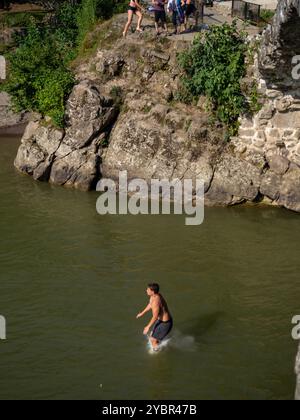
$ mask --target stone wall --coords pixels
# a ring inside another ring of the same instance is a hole
[[[260,81],[260,91],[263,91],[265,96],[265,104],[259,113],[252,118],[242,118],[239,133],[239,140],[246,146],[248,151],[264,154],[268,160],[273,155],[279,155],[300,166],[300,91],[296,94],[290,91],[285,92],[274,89],[268,89],[264,80]]]
[[[280,0],[273,23],[265,31],[262,36],[259,52],[253,67],[254,78],[258,81],[258,91],[262,99],[263,105],[261,110],[254,116],[246,116],[241,119],[238,137],[233,140],[236,150],[247,159],[254,161],[263,169],[260,193],[275,204],[286,205],[286,200],[288,196],[295,195],[296,189],[291,193],[285,190],[285,180],[291,176],[298,186],[300,162],[300,78],[295,77],[293,58],[300,55],[300,0]],[[298,206],[287,204],[288,208],[298,211]],[[283,195],[287,196],[284,200],[279,199]]]
[[[273,154],[277,154],[287,158],[290,162],[300,165],[300,79],[293,78],[292,74],[294,66],[292,58],[300,54],[300,0],[280,0],[273,24],[268,26],[262,37],[259,56],[255,64],[255,76],[259,82],[259,93],[264,99],[264,105],[260,112],[252,118],[242,118],[240,127],[239,138],[248,150],[252,150],[257,153],[265,154],[267,158]]]

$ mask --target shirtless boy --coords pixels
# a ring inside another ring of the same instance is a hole
[[[159,292],[159,285],[155,283],[150,283],[145,291],[150,298],[149,303],[143,311],[138,314],[136,318],[139,318],[152,309],[152,317],[149,323],[144,329],[143,334],[147,335],[152,327],[153,327],[150,339],[153,349],[157,350],[160,342],[168,335],[171,330],[173,326],[173,322],[172,317],[165,300]]]

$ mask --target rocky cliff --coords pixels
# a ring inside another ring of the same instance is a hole
[[[282,82],[275,85],[272,81],[278,60],[283,64],[288,56],[278,52],[282,33],[279,29],[272,37],[265,33],[260,50],[264,53],[255,64],[254,75],[260,82],[260,89],[265,98],[263,108],[257,116],[242,118],[239,136],[229,143],[225,142],[225,129],[220,125],[211,123],[205,108],[205,100],[200,99],[198,106],[187,106],[173,101],[179,82],[180,72],[177,66],[176,53],[181,49],[187,47],[186,43],[165,38],[157,39],[146,30],[142,35],[132,34],[125,40],[120,37],[125,17],[115,17],[110,27],[98,28],[99,48],[93,56],[76,64],[77,83],[67,103],[67,125],[65,130],[56,130],[49,121],[41,120],[32,121],[26,129],[15,163],[19,170],[32,176],[36,179],[86,190],[93,189],[100,177],[117,178],[118,171],[127,169],[130,178],[141,177],[147,180],[151,178],[189,178],[202,177],[205,181],[206,203],[213,205],[230,205],[246,202],[264,202],[300,211],[300,162],[297,157],[300,152],[300,94],[297,81]],[[293,23],[299,15],[299,9],[294,10],[295,0],[282,0],[289,8],[284,9]],[[298,52],[299,37],[292,45],[293,52]],[[291,21],[287,19],[278,23],[281,28]],[[269,70],[273,66],[273,73]]]

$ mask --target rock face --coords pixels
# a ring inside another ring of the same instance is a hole
[[[269,27],[263,36],[260,58],[254,64],[254,75],[260,82],[259,88],[265,99],[262,109],[253,117],[242,117],[239,135],[227,144],[222,126],[208,122],[209,116],[205,110],[206,99],[201,97],[197,106],[187,106],[173,101],[180,78],[180,71],[177,66],[176,53],[187,46],[184,42],[151,37],[147,31],[143,35],[133,34],[122,40],[123,17],[115,18],[95,55],[77,67],[78,82],[68,100],[66,112],[67,125],[64,131],[56,129],[44,121],[34,121],[27,127],[15,163],[16,167],[36,179],[87,190],[92,189],[101,177],[118,179],[119,170],[127,170],[129,178],[142,178],[148,181],[152,178],[202,178],[205,183],[206,205],[234,205],[239,203],[264,201],[300,212],[300,81],[282,76],[283,68],[291,70],[290,63],[291,55],[299,51],[299,37],[289,37],[288,24],[298,32],[299,0],[281,0],[273,29]]]
[[[149,181],[153,178],[179,179],[201,177],[205,180],[206,191],[209,187],[213,176],[213,169],[216,152],[224,147],[218,138],[214,139],[220,144],[211,146],[212,138],[208,140],[209,135],[206,128],[207,124],[206,119],[200,119],[197,114],[188,114],[185,107],[175,110],[163,104],[158,104],[151,108],[145,108],[150,96],[146,95],[139,100],[128,101],[128,112],[119,118],[112,132],[108,149],[103,158],[101,172],[104,177],[117,178],[120,170],[127,169],[129,178],[135,178],[139,177]]]
[[[31,121],[27,127],[22,139],[15,162],[15,167],[22,172],[32,175],[34,179],[51,182],[58,185],[72,186],[82,190],[89,190],[93,188],[97,179],[99,178],[101,145],[110,127],[117,115],[117,110],[111,98],[101,95],[100,91],[92,83],[82,82],[74,88],[67,105],[67,118],[68,124],[65,130],[58,130],[45,121]]]

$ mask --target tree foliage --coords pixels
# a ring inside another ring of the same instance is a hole
[[[234,132],[237,126],[237,122],[239,115],[247,109],[247,102],[245,97],[242,92],[240,81],[245,75],[246,71],[245,58],[247,50],[247,45],[245,41],[245,34],[238,32],[235,21],[232,25],[226,24],[212,27],[210,31],[203,35],[196,38],[193,43],[191,48],[179,55],[179,62],[184,72],[180,96],[184,101],[189,102],[197,99],[202,95],[206,96],[210,101],[214,113],[219,120],[224,123]]]
[[[69,68],[69,64],[76,56],[87,33],[99,18],[110,18],[117,7],[125,2],[121,0],[71,0],[57,1],[53,0],[45,1],[32,1],[51,11],[49,18],[42,24],[32,18],[24,36],[18,40],[18,47],[7,56],[9,64],[9,80],[0,87],[12,95],[13,106],[16,111],[26,110],[39,112],[43,115],[49,115],[57,126],[64,126],[64,120],[65,102],[75,82],[74,77]]]

